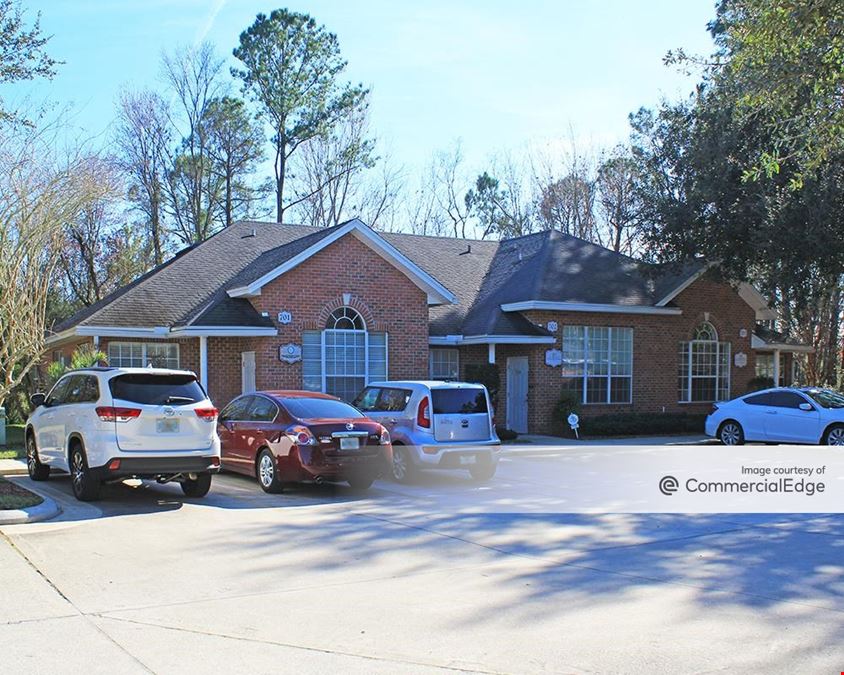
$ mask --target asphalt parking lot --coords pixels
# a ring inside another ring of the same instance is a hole
[[[363,495],[343,486],[302,486],[280,495],[264,495],[250,479],[228,474],[218,476],[207,499],[188,500],[175,485],[126,484],[111,486],[96,505],[74,502],[66,477],[49,481],[44,489],[62,505],[63,515],[51,522],[3,527],[0,539],[0,652],[6,672],[422,672],[689,672],[730,671],[826,673],[844,672],[844,517],[809,515],[569,515],[524,508],[557,490],[559,465],[553,455],[505,457],[494,482],[480,486],[461,474],[430,474],[413,487],[380,482]]]

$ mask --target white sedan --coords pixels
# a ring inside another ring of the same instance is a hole
[[[814,388],[776,388],[756,392],[725,402],[715,404],[705,423],[706,434],[719,440],[725,445],[738,445],[748,441],[807,444],[844,445],[844,395],[830,390]]]

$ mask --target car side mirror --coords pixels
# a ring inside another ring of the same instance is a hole
[[[814,407],[809,403],[805,402],[799,405],[799,409],[803,411],[813,411]]]
[[[35,409],[45,404],[46,399],[46,395],[43,393],[34,393],[30,398],[30,402],[34,410]]]

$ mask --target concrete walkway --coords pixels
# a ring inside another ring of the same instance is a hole
[[[28,474],[25,460],[21,459],[0,459],[0,475],[5,476],[24,475]]]
[[[515,443],[504,444],[509,448],[520,445],[567,446],[575,447],[590,446],[664,445],[686,445],[707,444],[713,440],[701,434],[650,436],[615,437],[582,439],[564,438],[542,435],[526,434],[520,435]]]

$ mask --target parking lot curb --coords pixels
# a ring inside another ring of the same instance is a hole
[[[29,490],[42,497],[43,501],[39,504],[28,508],[13,510],[4,510],[0,511],[0,526],[33,523],[51,519],[61,513],[61,508],[56,501],[45,495],[34,490]]]

